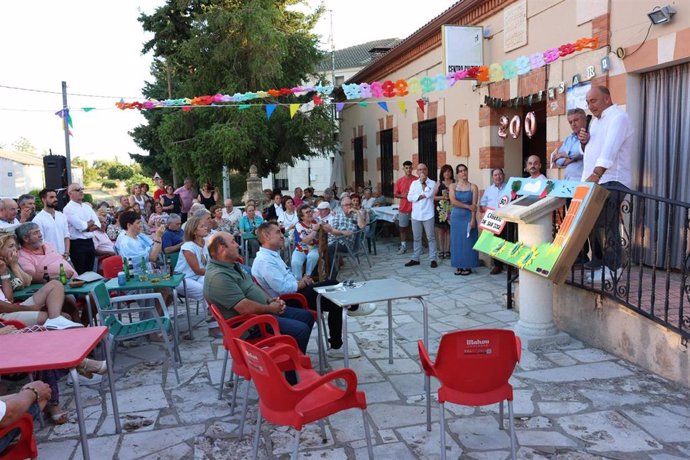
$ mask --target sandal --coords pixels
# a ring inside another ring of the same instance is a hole
[[[460,269],[456,269],[455,273],[454,274],[454,275],[459,276],[464,275],[464,270]]]
[[[56,404],[54,405],[50,404],[46,406],[44,411],[46,416],[50,419],[53,424],[58,425],[66,424],[69,420],[69,416],[68,412],[64,411]]]
[[[462,269],[460,275],[463,276],[467,276],[473,273],[471,269]]]
[[[93,374],[104,375],[107,371],[107,362],[103,361],[93,360],[86,358],[80,364],[76,369],[78,373],[88,378],[92,378]]]

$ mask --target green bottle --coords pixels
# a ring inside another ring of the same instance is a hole
[[[145,257],[141,257],[140,276],[140,281],[147,281],[148,279],[148,265]]]
[[[125,257],[123,257],[123,269],[125,276],[126,281],[128,281],[130,280],[130,276],[129,263],[127,258]]]
[[[66,285],[68,281],[68,280],[64,267],[64,266],[61,262],[59,272],[59,281],[62,283],[60,284]]]

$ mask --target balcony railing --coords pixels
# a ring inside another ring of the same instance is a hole
[[[633,191],[626,191],[618,212],[620,216],[619,223],[620,244],[615,253],[620,269],[593,271],[580,265],[574,266],[568,280],[569,284],[592,291],[613,299],[642,315],[680,334],[685,345],[690,339],[690,250],[688,236],[690,228],[690,203],[681,202]],[[558,210],[554,217],[554,231],[557,232],[560,220]],[[612,213],[617,211],[605,208],[602,212]],[[607,241],[604,253],[613,244]]]

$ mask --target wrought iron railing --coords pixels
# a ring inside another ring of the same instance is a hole
[[[607,206],[602,212],[612,216],[616,213],[620,215],[619,224],[620,243],[616,246],[615,263],[611,265],[618,270],[608,269],[594,270],[585,265],[575,265],[567,282],[572,285],[595,292],[613,299],[634,311],[680,334],[684,345],[690,340],[690,242],[688,236],[690,229],[690,203],[676,201],[639,192],[618,189],[625,194],[618,210]],[[614,238],[608,238],[602,252],[610,255]],[[560,221],[557,214],[554,219],[555,232]],[[607,228],[607,235],[616,234],[615,229]]]

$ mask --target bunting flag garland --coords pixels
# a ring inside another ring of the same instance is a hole
[[[268,104],[265,106],[266,116],[267,114],[267,119],[270,119],[272,114],[276,108],[277,106],[277,104]]]
[[[290,114],[290,115],[291,120],[299,109],[300,104],[290,104],[289,108]]]
[[[345,103],[341,102],[338,102],[334,105],[336,106],[336,110],[337,112],[341,112],[343,110]]]
[[[56,112],[55,111],[55,115],[59,117],[62,121],[61,126],[62,124],[63,131],[67,129],[68,135],[73,137],[73,134],[69,128],[73,128],[73,125],[71,116],[69,113],[69,109],[63,109]],[[65,118],[66,116],[67,123],[67,127],[66,127],[64,122]]]
[[[381,101],[377,103],[385,112],[388,112],[388,109],[387,102]]]
[[[399,102],[398,100],[398,105],[400,109],[401,112],[404,113],[406,112],[406,103],[404,100],[400,100]]]
[[[361,101],[357,103],[359,104],[357,105],[363,106],[361,107],[366,107],[370,104],[369,103],[365,101]]]
[[[416,77],[410,79],[388,80],[381,82],[343,84],[341,87],[347,100],[358,99],[403,97],[409,95],[422,95],[430,92],[444,90],[453,86],[459,81],[469,79],[481,82],[496,82],[522,75],[556,61],[573,53],[598,47],[598,38],[581,38],[573,43],[569,43],[537,53],[520,56],[515,59],[509,59],[501,63],[493,63],[488,66],[478,66],[443,75]],[[334,90],[335,86],[299,86],[292,88],[273,89],[266,91],[249,92],[230,95],[217,94],[212,96],[208,95],[191,98],[126,102],[122,100],[116,103],[116,107],[123,110],[130,109],[146,110],[165,107],[224,105],[272,97],[282,97],[292,95],[302,95],[314,92],[313,101],[315,105],[320,105]]]
[[[250,104],[242,104],[238,106],[239,110],[244,110],[249,108],[253,106]]]
[[[417,99],[416,102],[420,110],[423,112],[425,111],[425,101],[422,99]]]

